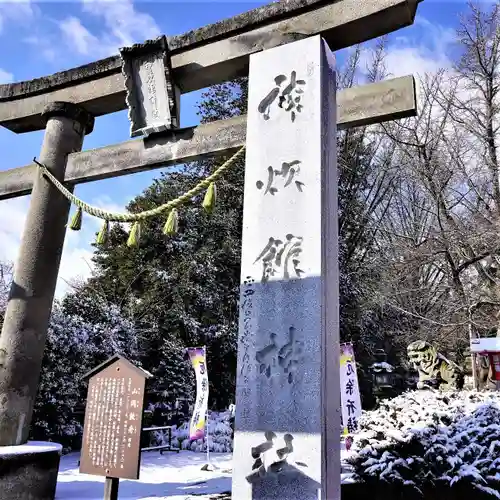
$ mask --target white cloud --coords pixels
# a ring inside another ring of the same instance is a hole
[[[96,226],[85,221],[81,231],[67,231],[62,256],[56,292],[56,296],[60,297],[72,288],[67,284],[75,278],[87,279],[92,274],[92,265],[91,261],[93,253],[91,245],[95,238]],[[29,196],[0,202],[0,255],[0,262],[16,262],[29,205]]]
[[[152,16],[136,9],[132,0],[81,0],[82,16],[68,15],[58,19],[46,14],[40,4],[34,5],[29,17],[37,19],[37,24],[32,23],[29,36],[23,38],[24,42],[35,47],[37,52],[46,60],[59,66],[62,60],[71,59],[71,66],[87,62],[117,54],[120,47],[127,46],[159,36],[162,32]],[[2,0],[0,0],[0,34],[2,21]],[[82,56],[79,62],[75,63],[75,56]],[[21,5],[31,6],[28,0]]]
[[[0,34],[5,27],[7,22],[12,21],[19,23],[28,24],[32,19],[34,12],[32,5],[31,0],[10,0],[6,2],[0,1]]]
[[[57,47],[59,47],[49,35],[41,35],[36,33],[29,36],[30,37],[26,37],[22,40],[26,43],[34,46],[38,54],[46,60],[50,62],[56,62],[59,56]]]
[[[126,213],[125,204],[119,203],[113,200],[107,195],[101,195],[93,199],[92,205],[97,207],[102,210],[107,211],[113,213]],[[94,217],[89,217],[93,223],[97,231],[101,229],[102,225],[102,220]],[[126,230],[126,225],[124,227]]]
[[[120,46],[130,45],[138,41],[155,37],[161,34],[160,30],[154,19],[148,14],[142,13],[136,10],[131,0],[118,1],[114,0],[83,0],[83,10],[97,17],[103,18],[107,27],[111,30],[111,34]]]
[[[443,56],[435,53],[429,52],[422,47],[406,47],[402,48],[390,49],[385,60],[386,67],[389,74],[394,77],[398,77],[413,74],[416,76],[422,76],[429,74],[437,73],[439,69],[449,68],[450,64],[448,60]]]
[[[0,69],[0,84],[3,84],[12,82],[14,80],[14,76],[13,74],[6,71],[1,68]]]
[[[72,16],[63,20],[59,25],[64,37],[70,42],[72,42],[78,53],[84,55],[90,54],[94,52],[95,48],[99,46],[99,39],[93,35],[83,26],[78,18]]]
[[[61,297],[71,289],[70,283],[76,278],[84,280],[91,276],[93,269],[92,258],[93,252],[90,247],[91,239],[86,242],[82,239],[91,236],[88,231],[84,231],[81,235],[77,232],[68,230],[67,233],[60,266],[59,275],[56,292],[56,297]],[[81,246],[87,244],[87,247]]]
[[[455,41],[455,31],[451,28],[433,23],[418,15],[411,31],[413,37],[405,36],[404,31],[389,37],[390,42],[387,48],[384,62],[388,77],[398,77],[412,74],[421,77],[427,74],[435,74],[441,69],[447,69],[451,68],[450,50]],[[362,53],[360,66],[363,70],[372,58],[373,50],[369,49]]]
[[[59,23],[59,27],[66,41],[81,55],[92,55],[96,57],[105,57],[117,53],[120,47],[127,46],[153,38],[161,34],[161,30],[150,15],[136,10],[131,0],[118,1],[114,0],[83,0],[82,9],[84,13],[102,21],[105,27],[101,33],[92,33],[78,17],[68,17]]]
[[[24,197],[0,202],[0,261],[5,262],[5,261],[14,262],[16,259],[19,246],[21,240],[22,232],[29,204],[29,197]]]

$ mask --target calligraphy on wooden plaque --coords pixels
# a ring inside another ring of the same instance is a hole
[[[146,380],[151,377],[149,373],[137,367],[123,357],[115,355],[84,376],[89,379],[80,465],[80,473],[125,479],[138,479],[140,466],[140,442]]]

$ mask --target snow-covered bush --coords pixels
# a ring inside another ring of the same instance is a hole
[[[384,401],[377,410],[364,413],[360,420],[360,431],[355,436],[353,448],[356,453],[348,461],[354,468],[356,479],[369,483],[383,481],[408,488],[424,496],[431,490],[442,488],[465,491],[474,491],[484,498],[500,498],[500,450],[500,394],[495,393],[457,392],[442,393],[431,391],[418,391],[404,394],[388,401]]]
[[[172,446],[185,450],[189,450],[197,452],[206,452],[206,448],[207,440],[210,452],[223,453],[231,453],[233,448],[231,421],[231,411],[223,412],[209,412],[208,425],[208,439],[201,439],[190,441],[189,436],[189,420],[178,428],[174,427],[172,431]],[[160,431],[155,433],[156,441],[158,445],[167,444],[167,439],[165,434]]]

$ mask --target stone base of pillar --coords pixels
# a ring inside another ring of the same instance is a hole
[[[60,444],[49,442],[38,442],[32,441],[20,446],[0,446],[0,498],[8,500],[54,500],[59,466],[62,449]]]

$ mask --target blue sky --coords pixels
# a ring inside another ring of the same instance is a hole
[[[101,2],[89,0],[38,2],[0,0],[0,83],[25,80],[53,73],[117,53],[118,47],[142,41],[160,34],[175,35],[241,13],[269,2],[214,1],[210,2],[174,1],[138,2],[123,0]],[[450,55],[453,50],[453,36],[459,13],[465,9],[465,2],[458,0],[441,1],[425,0],[419,7],[417,20],[414,25],[391,35],[387,63],[388,69],[394,76],[431,72],[450,65]],[[77,186],[76,194],[87,201],[108,209],[122,209],[128,201],[143,190],[159,172],[155,171]],[[86,219],[83,232],[78,233],[70,232],[66,240],[58,288],[58,296],[68,289],[66,282],[77,276],[88,276],[91,253],[90,243],[98,226],[97,222]],[[0,202],[0,260],[15,260],[29,197]],[[17,135],[0,127],[0,171],[28,164],[33,157],[38,155],[44,132]],[[96,119],[95,131],[85,139],[84,150],[129,140],[129,126],[125,111]],[[181,126],[197,124],[195,103],[199,100],[201,91],[182,96],[181,109]],[[343,50],[338,55],[340,62],[345,55]]]

